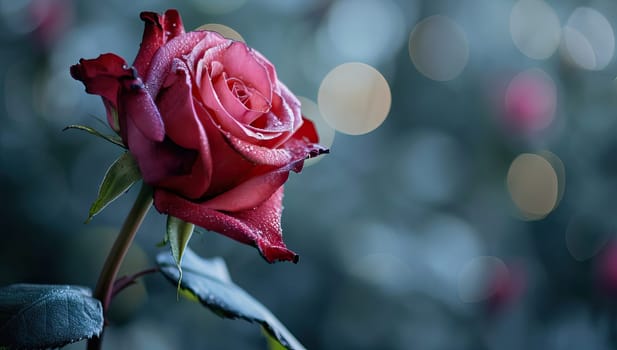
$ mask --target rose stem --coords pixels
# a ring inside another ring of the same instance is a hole
[[[111,300],[114,282],[115,281],[122,262],[146,214],[152,205],[153,199],[153,192],[152,188],[144,183],[119,233],[107,257],[99,277],[93,296],[102,302],[103,313],[105,317]],[[103,331],[98,337],[94,337],[88,340],[88,350],[101,350]]]

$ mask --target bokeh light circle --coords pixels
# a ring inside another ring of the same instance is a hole
[[[561,26],[558,18],[554,10],[545,2],[541,0],[519,0],[513,7],[510,16],[510,32],[514,43],[519,50],[528,57],[535,59],[545,59],[551,56],[559,46],[561,34]]]
[[[465,34],[462,28],[455,22],[449,18],[441,15],[436,15],[424,19],[417,24],[411,33],[409,40],[409,54],[411,59],[417,70],[427,77],[437,81],[447,81],[456,78],[462,71],[468,62],[469,54],[469,45]]]
[[[327,148],[331,147],[334,141],[335,135],[335,131],[325,120],[322,116],[316,103],[305,97],[297,96],[301,103],[301,110],[303,116],[313,122],[317,130],[319,137],[319,144]],[[309,159],[304,162],[305,166],[309,166],[312,165],[324,157],[319,155],[318,157]]]
[[[337,50],[347,59],[358,60],[374,64],[379,62],[385,57],[394,53],[404,41],[405,21],[401,10],[396,3],[390,0],[375,1],[371,0],[341,0],[333,3],[329,10],[327,18],[327,28],[328,34]]]
[[[555,117],[557,102],[557,90],[554,82],[548,74],[539,69],[534,68],[520,73],[513,78],[508,85],[505,97],[505,110],[506,124],[510,127],[517,131],[528,132],[533,132],[543,130],[551,124]]]
[[[609,242],[614,236],[614,227],[604,227],[598,224],[598,218],[590,215],[576,215],[569,221],[565,234],[566,247],[573,258],[578,261],[586,261],[596,256]]]
[[[374,68],[366,64],[357,62],[351,62],[337,66],[326,75],[319,88],[318,97],[318,104],[321,114],[328,124],[340,132],[352,135],[360,135],[372,131],[381,125],[389,113],[391,102],[391,93],[388,83],[381,73]]]
[[[235,30],[225,25],[216,23],[207,23],[195,29],[198,30],[204,30],[217,32],[227,39],[235,40],[236,41],[245,42],[244,38]]]
[[[543,218],[547,215],[554,209],[558,199],[558,177],[551,163],[541,156],[536,154],[524,153],[516,157],[510,166],[507,176],[507,188],[514,203],[525,218],[530,220]]]
[[[492,279],[496,276],[505,276],[509,274],[509,270],[505,263],[499,258],[492,256],[480,256],[472,259],[463,266],[459,274],[458,285],[458,293],[461,301],[471,303],[478,302],[488,299],[495,291],[491,285]]]
[[[578,67],[589,70],[600,70],[605,68],[609,64],[613,57],[615,48],[615,38],[613,29],[610,23],[601,13],[594,9],[587,7],[578,7],[572,13],[563,29],[563,47],[568,59]]]

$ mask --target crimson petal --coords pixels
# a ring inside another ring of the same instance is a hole
[[[167,10],[164,15],[152,12],[142,12],[139,17],[145,22],[145,26],[142,40],[139,51],[136,57],[133,65],[138,71],[141,76],[145,76],[150,64],[152,58],[158,49],[170,40],[184,33],[184,29],[180,15],[177,10]]]
[[[165,137],[165,131],[162,119],[158,109],[151,96],[145,88],[140,78],[137,77],[132,80],[125,80],[120,95],[118,103],[119,105],[120,120],[128,120],[129,117],[134,123],[147,138],[153,141],[163,141]]]
[[[113,110],[118,110],[118,96],[119,92],[122,87],[120,81],[126,79],[133,79],[134,73],[127,65],[124,59],[114,54],[108,53],[100,56],[94,59],[81,59],[78,64],[71,66],[70,71],[72,77],[85,85],[86,92],[101,96],[106,107],[108,123],[117,132],[119,127],[116,123]]]
[[[157,189],[154,195],[154,204],[158,211],[164,214],[168,214],[209,230],[217,232],[243,243],[256,246],[264,258],[271,263],[277,261],[290,261],[297,262],[298,258],[297,254],[287,249],[282,239],[281,218],[282,208],[283,186],[281,186],[271,197],[255,208],[236,212],[221,212],[207,207],[199,203],[194,203],[165,190]]]

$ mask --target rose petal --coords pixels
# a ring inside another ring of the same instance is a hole
[[[271,100],[272,96],[272,85],[274,82],[270,80],[268,72],[262,63],[256,59],[252,49],[247,46],[243,42],[233,41],[226,50],[220,51],[220,54],[211,59],[221,62],[224,69],[228,76],[239,79],[249,86],[259,91],[267,100]]]
[[[265,98],[258,90],[244,84],[244,82],[236,78],[228,78],[226,73],[223,72],[220,76],[215,78],[213,86],[224,108],[240,122],[247,125],[264,113],[267,113],[271,107],[270,101]],[[229,84],[232,84],[232,88],[240,86],[246,97],[246,101],[241,101],[231,88],[230,90]]]
[[[280,136],[280,133],[268,134],[255,132],[236,119],[226,110],[215,91],[209,72],[202,75],[200,87],[201,97],[204,104],[213,113],[210,113],[214,118],[213,122],[222,129],[232,134],[237,137],[250,142],[257,143]]]
[[[122,121],[130,118],[136,126],[140,129],[144,136],[153,141],[163,141],[165,137],[165,131],[162,119],[159,112],[158,108],[155,104],[151,96],[145,88],[140,78],[136,78],[132,80],[123,80],[123,86],[118,101],[118,105],[119,119]]]
[[[141,76],[145,76],[153,56],[158,49],[170,40],[184,33],[184,29],[180,15],[177,10],[171,10],[165,11],[165,15],[152,12],[142,12],[139,17],[145,22],[145,26],[142,40],[139,51],[134,61],[133,65],[138,71]]]
[[[293,138],[289,140],[280,148],[273,149],[252,144],[235,137],[231,135],[227,136],[230,145],[240,154],[249,161],[258,165],[264,165],[276,167],[281,167],[296,161],[314,157],[327,152],[327,150],[316,143],[317,135],[312,121],[306,120],[306,124],[294,134]]]
[[[264,56],[259,52],[255,50],[252,50],[252,53],[257,61],[265,68],[268,74],[270,82],[274,83],[279,81],[278,80],[277,75],[273,64]]]
[[[246,244],[256,246],[264,258],[271,263],[279,260],[297,262],[298,256],[293,252],[287,249],[282,239],[281,222],[283,187],[281,186],[273,195],[257,207],[242,211],[225,213],[217,211],[200,204],[189,201],[170,192],[162,190],[156,190],[154,196],[154,204],[158,211],[164,214],[168,214],[209,230],[214,231]]]
[[[171,181],[173,177],[185,175],[190,175],[193,170],[193,165],[198,155],[196,151],[182,148],[167,139],[163,142],[156,142],[145,136],[139,128],[135,125],[133,120],[128,118],[124,127],[127,135],[129,149],[136,159],[143,178],[146,183],[156,187],[160,186],[165,187],[166,182]]]
[[[292,130],[295,132],[301,126],[303,121],[301,111],[301,106],[300,102],[297,98],[283,83],[279,82],[278,85],[280,95],[283,100],[291,110],[291,114],[294,116]]]
[[[211,49],[215,47],[224,48],[231,44],[231,40],[225,38],[217,32],[207,31],[203,31],[204,37],[185,57],[186,62],[190,70],[191,74],[194,78],[194,81],[199,87],[201,82],[204,69],[204,55]]]
[[[302,117],[302,123],[300,127],[292,136],[293,139],[302,140],[308,143],[319,143],[319,137],[316,128],[314,124],[311,120]]]
[[[146,88],[152,96],[156,96],[164,81],[165,77],[168,73],[174,59],[182,56],[192,51],[199,42],[206,37],[208,32],[200,31],[186,33],[172,39],[158,49],[152,58],[145,81]]]
[[[266,129],[257,128],[243,123],[230,114],[224,106],[215,91],[212,80],[210,78],[210,72],[202,75],[201,86],[200,88],[202,101],[212,112],[211,114],[214,118],[214,123],[220,128],[245,141],[255,144],[266,145],[281,142],[277,140],[282,134],[281,130],[270,131]],[[278,105],[280,99],[275,94],[273,102],[273,108]]]
[[[88,93],[102,96],[106,108],[108,123],[118,133],[118,126],[113,111],[118,109],[118,96],[121,86],[120,81],[124,79],[134,79],[134,73],[127,65],[125,60],[117,55],[108,53],[100,55],[97,59],[81,59],[79,64],[71,66],[70,71],[72,77],[77,80],[83,82]]]
[[[288,167],[283,168],[270,172],[255,176],[248,176],[248,180],[215,197],[202,203],[202,205],[214,210],[230,212],[235,212],[253,208],[261,204],[286,182],[293,164]]]
[[[181,60],[175,60],[174,66],[164,85],[158,98],[158,106],[165,125],[167,137],[180,147],[196,151],[198,155],[192,170],[189,174],[178,176],[171,176],[159,184],[162,186],[171,189],[189,198],[198,198],[204,195],[209,185],[212,174],[212,164],[210,150],[206,133],[197,116],[193,106],[192,91],[192,86],[186,65]]]

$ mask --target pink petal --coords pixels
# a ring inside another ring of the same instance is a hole
[[[201,124],[204,128],[208,139],[213,167],[216,167],[216,171],[213,171],[210,186],[205,196],[211,198],[234,187],[243,180],[250,171],[256,166],[244,158],[230,146],[222,131],[213,123],[211,116],[201,103],[195,101],[194,105],[196,109]]]
[[[167,137],[180,147],[196,151],[198,155],[192,170],[188,175],[172,176],[166,179],[160,185],[177,192],[189,198],[198,198],[204,195],[210,184],[212,173],[212,160],[210,148],[205,130],[198,117],[194,107],[191,81],[186,64],[180,60],[176,59],[158,98],[158,106],[165,125]]]
[[[199,42],[206,37],[208,32],[198,31],[196,32],[190,32],[176,37],[172,39],[158,49],[152,58],[145,81],[146,88],[152,96],[156,96],[163,83],[166,76],[171,68],[174,58],[179,58],[192,51]]]
[[[184,29],[180,15],[177,10],[168,10],[163,14],[159,14],[152,12],[142,12],[139,17],[145,22],[145,26],[142,40],[139,51],[134,61],[133,65],[138,71],[141,76],[145,76],[153,56],[158,49],[170,40],[184,33]]]
[[[229,87],[230,81],[236,78],[228,79],[227,74],[223,73],[219,77],[215,77],[213,86],[223,106],[231,115],[236,116],[236,120],[244,124],[249,124],[259,116],[269,111],[271,106],[269,101],[258,91],[240,81],[231,84],[235,84],[242,87],[247,94],[247,99],[244,103],[238,99],[238,98]]]
[[[303,121],[303,118],[301,118],[301,106],[300,102],[297,98],[287,87],[287,86],[280,82],[278,82],[278,87],[280,90],[280,95],[282,99],[286,104],[290,110],[291,114],[294,116],[292,130],[295,132],[301,125]]]
[[[221,62],[227,75],[230,77],[238,78],[257,90],[269,101],[272,97],[272,84],[275,83],[271,81],[267,70],[262,63],[256,59],[252,49],[248,47],[244,43],[235,41],[225,50],[221,52],[220,56],[213,59]]]
[[[286,167],[281,169],[252,177],[248,180],[229,190],[211,199],[201,203],[204,206],[214,210],[229,212],[235,212],[250,209],[259,205],[274,194],[273,193],[285,183],[289,175],[290,167]]]
[[[279,260],[297,262],[298,256],[293,252],[287,249],[282,239],[281,219],[282,207],[283,187],[281,186],[273,195],[257,207],[242,211],[225,213],[214,210],[199,203],[189,201],[170,192],[162,190],[156,190],[154,196],[154,205],[161,213],[171,215],[209,230],[217,232],[243,243],[256,246],[264,258],[271,263]]]
[[[240,154],[249,161],[258,165],[264,165],[276,167],[281,167],[294,162],[319,155],[328,151],[311,140],[317,138],[315,129],[311,121],[307,121],[306,127],[299,130],[302,134],[297,133],[280,148],[273,149],[252,144],[237,138],[230,135],[228,137],[229,144]]]
[[[201,97],[204,104],[210,111],[216,125],[221,129],[243,140],[256,144],[262,144],[278,137],[282,134],[279,131],[271,132],[245,125],[226,110],[215,90],[209,72],[203,74],[200,86]]]

